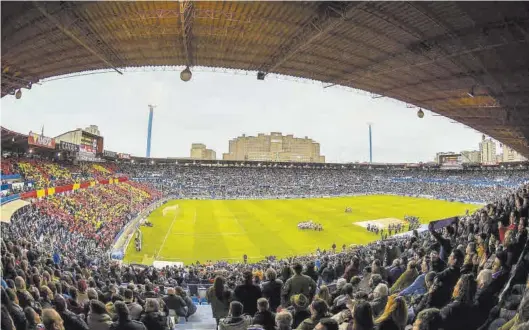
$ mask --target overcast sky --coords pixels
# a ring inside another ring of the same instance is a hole
[[[27,134],[30,130],[39,131],[44,124],[46,136],[54,137],[66,131],[92,124],[97,125],[104,137],[105,149],[145,157],[148,116],[148,104],[156,104],[153,126],[151,157],[188,157],[191,143],[203,143],[217,152],[217,157],[228,150],[228,140],[242,134],[255,135],[260,132],[278,131],[298,137],[308,136],[321,144],[321,152],[329,162],[369,161],[368,122],[373,123],[373,161],[378,162],[407,162],[432,161],[437,151],[456,151],[477,149],[482,134],[427,111],[423,119],[416,118],[417,109],[409,109],[402,103],[384,98],[374,99],[367,95],[340,88],[323,88],[321,84],[268,77],[265,81],[258,81],[255,76],[203,71],[195,71],[192,80],[186,83],[181,81],[178,72],[150,72],[109,73],[67,78],[43,83],[23,92],[20,101],[9,95],[1,99],[1,125],[9,129]]]

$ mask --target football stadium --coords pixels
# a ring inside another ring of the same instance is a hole
[[[529,324],[529,7],[526,2],[272,1],[179,1],[2,2],[1,151],[1,330],[194,330],[411,330],[528,330]],[[357,146],[359,112],[383,113],[376,107],[387,101],[396,116],[366,121],[366,161],[340,161],[342,153],[359,158]],[[200,134],[216,141],[229,134],[229,149],[219,157],[209,144],[191,142],[190,157],[172,157],[175,147]],[[437,152],[444,140],[466,149],[465,128],[479,138],[479,150]],[[271,132],[245,135],[244,115]],[[137,102],[148,116],[146,137],[137,131]],[[324,131],[313,139],[276,131],[275,127],[297,127],[295,134]],[[409,154],[437,153],[434,161],[403,161]],[[160,108],[176,108],[166,130],[152,129],[168,115]],[[354,113],[348,120],[332,109],[339,104]],[[374,162],[379,152],[400,161]],[[98,86],[93,77],[105,77],[110,85]],[[318,116],[313,116],[308,103],[318,103]],[[227,74],[219,87],[212,76]]]

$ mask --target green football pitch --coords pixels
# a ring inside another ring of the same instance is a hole
[[[479,206],[460,203],[398,196],[372,195],[366,196],[306,199],[258,200],[174,200],[165,204],[153,212],[148,219],[153,223],[153,227],[142,226],[143,242],[142,251],[137,252],[133,243],[129,244],[123,261],[130,263],[152,264],[153,260],[178,261],[188,264],[198,261],[203,262],[210,260],[242,261],[242,257],[245,253],[251,261],[257,261],[271,255],[282,257],[312,253],[318,248],[329,250],[334,242],[339,248],[343,245],[362,244],[377,240],[379,236],[354,223],[363,221],[383,219],[404,219],[405,215],[419,216],[423,223],[452,216],[464,214],[466,210],[474,211]],[[324,231],[300,230],[297,227],[298,222],[312,220],[323,225]],[[344,213],[346,207],[352,207],[352,213]]]

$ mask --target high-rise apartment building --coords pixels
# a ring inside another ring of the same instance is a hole
[[[260,133],[256,136],[249,136],[243,135],[229,141],[229,152],[223,154],[223,160],[253,161],[299,162],[304,162],[325,163],[325,157],[320,155],[320,144],[307,137],[301,138],[296,138],[292,135],[283,136],[281,132],[273,132],[268,135]]]
[[[488,139],[483,139],[479,144],[481,156],[481,163],[484,164],[496,164],[497,162],[496,151],[496,143],[490,138]]]
[[[216,153],[215,151],[211,149],[207,149],[205,144],[199,143],[193,143],[191,149],[190,156],[192,159],[203,160],[215,160],[216,158]]]
[[[502,160],[500,161],[505,162],[515,162],[524,161],[528,159],[524,157],[520,154],[511,148],[507,146],[503,145]]]

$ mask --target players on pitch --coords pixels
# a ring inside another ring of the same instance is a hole
[[[315,223],[311,220],[307,221],[306,221],[298,223],[298,229],[305,230],[309,230],[322,231],[323,229],[323,228],[322,224],[316,223]]]

